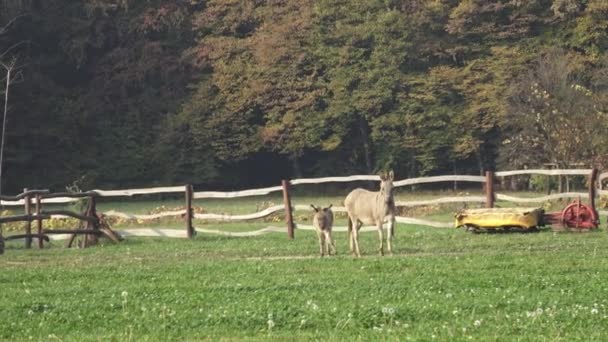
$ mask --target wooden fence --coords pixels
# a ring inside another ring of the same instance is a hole
[[[31,248],[32,240],[37,238],[39,248],[43,248],[44,241],[49,241],[49,235],[56,234],[69,234],[71,237],[69,243],[70,247],[77,235],[86,235],[82,242],[82,247],[87,247],[88,242],[103,234],[114,241],[121,240],[109,227],[102,226],[96,211],[95,198],[97,194],[93,192],[77,193],[51,193],[47,190],[32,190],[24,189],[24,192],[16,196],[0,196],[1,203],[11,204],[15,203],[24,205],[25,213],[22,215],[17,215],[0,217],[0,224],[11,222],[17,222],[21,221],[25,222],[25,233],[6,236],[6,240],[25,238],[25,248]],[[72,217],[80,220],[87,225],[81,229],[43,229],[43,220],[58,216],[63,217]],[[88,198],[88,203],[86,211],[82,214],[67,210],[49,210],[43,211],[42,206],[43,200],[47,203],[64,203],[66,199],[70,201],[79,200],[83,198]],[[37,225],[37,232],[33,234],[31,225],[32,221],[36,221]],[[32,200],[35,199],[35,211],[32,210]]]
[[[41,205],[47,203],[68,203],[86,197],[92,205],[88,211],[95,213],[95,197],[112,197],[168,193],[184,193],[185,209],[181,210],[163,212],[151,215],[139,215],[120,212],[112,210],[102,214],[108,216],[144,220],[181,216],[185,219],[185,231],[165,229],[133,229],[120,231],[124,235],[185,237],[192,238],[197,232],[233,236],[254,236],[274,232],[286,232],[290,239],[294,238],[295,229],[306,230],[315,229],[310,225],[296,223],[293,219],[293,211],[310,211],[309,205],[291,205],[290,187],[306,184],[320,184],[334,182],[379,181],[379,175],[355,175],[346,177],[332,177],[283,180],[279,186],[228,192],[205,191],[195,192],[192,185],[121,190],[94,190],[84,193],[57,193],[51,194],[45,190],[26,191],[16,196],[0,196],[1,204],[5,206],[25,206],[25,215],[0,217],[0,222],[26,221],[26,247],[31,247],[31,237],[38,238],[40,248],[46,234],[67,233],[73,234],[74,231],[47,230],[42,228],[42,220],[58,215],[66,215],[90,222],[96,222],[93,216],[64,211],[41,211]],[[494,172],[488,171],[485,176],[463,175],[452,175],[412,178],[395,181],[393,186],[398,187],[441,182],[472,182],[482,184],[484,192],[477,196],[455,196],[438,198],[430,200],[406,201],[397,201],[396,206],[405,207],[451,203],[480,203],[492,208],[496,199],[516,203],[539,203],[562,198],[587,198],[595,211],[595,200],[598,195],[608,195],[608,191],[601,188],[602,181],[608,179],[608,172],[600,174],[594,169],[571,169],[555,170],[535,169]],[[569,192],[531,198],[516,197],[494,192],[497,178],[533,174],[556,176],[562,175],[569,176],[575,175],[588,177],[589,192]],[[253,196],[261,196],[280,191],[283,193],[283,204],[270,207],[254,213],[238,215],[232,215],[209,213],[201,214],[193,212],[192,201],[203,199],[229,199]],[[228,232],[194,227],[193,220],[214,220],[232,222],[259,219],[284,211],[286,227],[267,227],[259,230],[246,232]],[[422,225],[440,228],[453,227],[453,223],[398,216],[395,220],[400,223]],[[32,234],[28,224],[36,220],[38,229],[37,234]],[[337,206],[332,208],[336,212],[346,212],[345,207]],[[36,211],[31,211],[31,198],[36,200]],[[346,226],[334,227],[334,231],[346,231]],[[362,227],[363,231],[375,230],[375,227]],[[599,211],[599,215],[608,215],[608,211]],[[92,234],[88,232],[75,232],[83,234]]]

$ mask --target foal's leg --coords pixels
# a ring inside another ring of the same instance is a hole
[[[331,255],[332,253],[335,255],[336,255],[336,251],[334,242],[332,236],[332,232],[330,231],[326,231],[325,234],[325,239],[327,246],[327,251],[328,255]]]
[[[383,234],[383,226],[382,222],[379,222],[377,225],[378,232],[379,236],[379,253],[382,257],[384,255],[383,246],[383,239],[384,241]]]
[[[320,252],[320,256],[323,257],[324,255],[324,246],[323,248],[324,242],[324,237],[322,232],[321,231],[317,231],[318,238],[319,242]]]

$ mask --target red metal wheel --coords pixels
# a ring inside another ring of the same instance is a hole
[[[567,206],[562,212],[561,218],[561,222],[564,227],[580,229],[594,229],[598,227],[598,219],[596,214],[594,210],[590,207],[577,201]]]

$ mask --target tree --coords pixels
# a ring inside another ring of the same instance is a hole
[[[9,92],[12,84],[16,82],[20,77],[19,67],[17,64],[18,59],[17,56],[12,54],[13,50],[24,42],[18,42],[3,50],[0,56],[0,65],[5,71],[4,79],[0,79],[4,81],[4,88],[2,92],[4,96],[2,118],[2,129],[0,139],[0,196],[2,193],[2,189],[4,157],[4,150],[6,135],[7,118],[9,110]],[[7,24],[0,28],[0,36],[4,35],[19,16],[16,16],[7,23]]]
[[[606,107],[602,102],[606,97],[607,89],[591,82],[587,75],[593,74],[592,70],[586,70],[590,61],[580,54],[553,48],[545,51],[536,59],[527,73],[512,83],[509,99],[508,121],[512,135],[504,140],[502,154],[506,160],[532,166],[540,166],[544,163],[552,163],[566,169],[577,162],[589,166],[603,149],[602,137],[608,132],[606,124]]]

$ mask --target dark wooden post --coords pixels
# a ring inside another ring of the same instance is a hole
[[[485,186],[486,198],[486,208],[493,208],[495,199],[494,196],[494,172],[492,171],[486,171],[486,182]]]
[[[596,186],[598,174],[598,169],[594,168],[593,167],[589,180],[589,202],[592,209],[596,215],[597,218],[597,212],[595,204],[596,190]]]
[[[96,205],[94,197],[90,196],[87,198],[88,202],[86,211],[84,215],[88,217],[94,216],[96,208],[95,207]],[[82,243],[81,247],[86,248],[90,245],[94,245],[97,241],[93,242],[94,238],[93,235],[85,234],[82,237]],[[95,230],[95,224],[91,221],[87,220],[86,225],[86,230]]]
[[[25,248],[31,248],[32,243],[31,230],[31,221],[28,219],[26,222],[25,228],[25,232],[27,235],[25,239]],[[24,198],[24,202],[25,214],[29,216],[30,214],[31,216],[31,204],[30,197],[31,196],[27,195]],[[27,192],[28,190],[29,189],[25,188],[24,187],[23,192]]]
[[[40,218],[41,212],[41,197],[38,193],[36,196],[36,208],[35,208],[37,219],[37,226],[38,242],[38,246],[41,250],[43,247],[43,236],[42,223],[42,219]]]
[[[189,238],[193,238],[195,235],[195,231],[192,224],[192,220],[193,214],[192,205],[193,189],[192,185],[186,185],[185,188],[186,211],[186,217],[185,215],[186,220],[187,236]]]
[[[294,239],[294,227],[291,204],[290,196],[289,191],[289,180],[282,180],[283,194],[284,203],[285,207],[285,214],[287,226],[288,238],[290,239]]]

